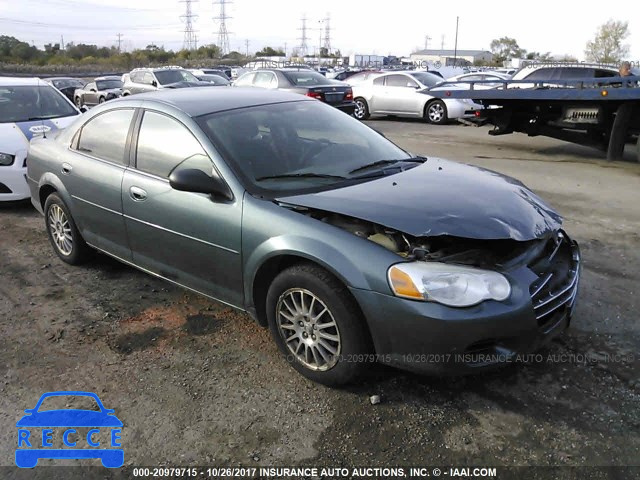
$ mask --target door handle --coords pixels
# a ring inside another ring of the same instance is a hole
[[[142,201],[146,200],[147,196],[147,192],[139,187],[133,186],[129,188],[130,197],[135,201]]]
[[[70,164],[66,163],[63,163],[61,167],[61,172],[65,175],[69,175],[71,172],[73,168]]]

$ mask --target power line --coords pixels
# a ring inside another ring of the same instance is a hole
[[[199,0],[179,0],[180,2],[185,4],[185,14],[180,17],[185,23],[184,36],[183,49],[188,50],[197,50],[197,37],[193,27],[193,23],[199,16],[192,13],[192,3]]]
[[[50,27],[67,28],[77,30],[113,30],[113,26],[84,26],[76,24],[72,25],[29,21],[16,19],[5,17],[0,17],[0,23],[8,23],[20,25],[27,25],[35,27],[52,28]],[[121,28],[129,30],[141,30],[164,29],[169,29],[177,27],[180,24],[164,24],[162,25],[144,25],[132,26],[120,25]]]
[[[220,5],[219,15],[213,18],[213,20],[219,22],[218,37],[218,46],[220,49],[223,56],[230,52],[229,41],[229,33],[227,29],[227,21],[233,17],[228,16],[226,7],[233,2],[227,0],[214,0],[212,5]]]
[[[81,8],[82,10],[91,9],[102,9],[128,11],[147,12],[169,11],[169,9],[147,8],[124,7],[90,2],[69,0],[20,0],[26,2],[40,3],[46,6],[50,6],[55,5],[59,7],[72,9]]]

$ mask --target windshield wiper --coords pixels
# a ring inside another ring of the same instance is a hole
[[[333,178],[337,179],[346,180],[346,177],[341,176],[337,175],[324,174],[314,173],[308,172],[310,173],[296,173],[267,176],[257,178],[256,181],[275,179],[300,178]]]
[[[399,160],[382,160],[371,163],[357,168],[349,172],[349,174],[353,174],[361,171],[380,166],[393,164],[403,162],[424,163],[428,159],[420,156],[415,156],[415,157]]]
[[[55,115],[43,116],[39,116],[29,117],[28,120],[29,121],[46,120],[54,118],[56,118],[59,116],[54,114]]]

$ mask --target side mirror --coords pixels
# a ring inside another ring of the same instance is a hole
[[[151,84],[153,87],[157,87],[158,86],[157,81],[153,80],[152,80]]]
[[[88,110],[89,109],[85,106],[80,107],[79,109],[82,113],[86,113]]]
[[[90,88],[90,92],[96,93],[97,91],[97,90],[92,88],[91,90]]]
[[[169,179],[171,187],[176,190],[189,192],[210,194],[216,197],[220,197],[226,200],[232,200],[233,197],[231,192],[223,181],[217,177],[212,177],[208,175],[201,170],[197,169],[179,169],[171,173]]]

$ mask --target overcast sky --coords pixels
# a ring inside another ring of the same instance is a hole
[[[424,48],[426,35],[430,37],[429,48],[440,48],[444,35],[444,48],[454,48],[456,15],[459,19],[458,49],[488,49],[492,39],[504,36],[515,38],[521,47],[531,51],[549,52],[560,55],[569,53],[582,61],[586,42],[593,37],[598,26],[611,18],[628,21],[631,34],[626,41],[630,46],[629,61],[640,62],[640,2],[616,2],[617,8],[611,10],[604,4],[553,0],[538,0],[534,2],[493,2],[464,0],[437,2],[418,0],[375,2],[364,0],[325,0],[321,1],[287,0],[234,0],[227,7],[231,49],[245,52],[245,40],[249,40],[249,51],[254,52],[265,46],[284,47],[286,42],[288,52],[300,43],[301,17],[306,14],[307,18],[310,54],[320,41],[320,20],[330,13],[332,48],[339,48],[343,54],[356,53],[386,55],[407,55],[417,47]],[[184,3],[171,0],[0,0],[0,34],[14,36],[39,46],[51,42],[59,42],[62,35],[67,42],[115,45],[118,32],[123,34],[124,49],[143,48],[151,42],[176,50],[182,47],[184,26],[179,17],[184,11]],[[199,45],[217,42],[217,25],[212,18],[219,13],[212,0],[194,0],[193,9],[199,16],[194,25],[199,37]]]

